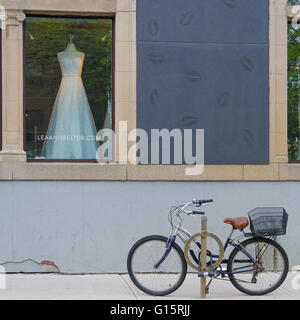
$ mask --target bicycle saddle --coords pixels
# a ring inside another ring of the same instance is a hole
[[[243,229],[248,226],[249,223],[248,218],[244,217],[240,217],[236,218],[226,218],[224,221],[224,223],[231,224],[234,228],[242,230]]]

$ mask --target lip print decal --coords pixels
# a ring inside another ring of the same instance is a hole
[[[196,124],[198,120],[196,117],[191,116],[187,116],[183,118],[182,117],[182,121],[184,125],[189,126]]]
[[[147,59],[152,62],[155,63],[163,63],[164,61],[164,56],[161,54],[157,52],[152,52],[147,54]]]
[[[246,71],[252,72],[254,69],[254,65],[253,63],[248,57],[244,56],[240,58],[240,61],[243,67]]]
[[[223,0],[223,2],[227,7],[231,8],[235,8],[237,4],[237,1],[235,0]]]
[[[184,75],[185,79],[186,79],[191,82],[196,82],[201,80],[201,76],[200,73],[199,73],[195,71],[192,71],[184,73]]]
[[[254,143],[254,137],[251,131],[247,129],[245,129],[243,133],[244,140],[249,144],[250,144],[250,145]]]
[[[225,92],[221,94],[218,97],[217,101],[218,105],[222,106],[222,107],[227,105],[229,101],[230,95],[230,93],[229,92]]]
[[[193,21],[194,17],[194,13],[191,11],[187,11],[189,12],[186,12],[182,15],[179,23],[183,26],[187,26],[188,25]]]
[[[148,31],[150,35],[155,36],[158,34],[159,30],[159,26],[157,21],[153,19],[149,22],[148,27]]]
[[[159,93],[157,89],[153,89],[150,95],[150,103],[153,105],[157,105],[158,102],[160,97]]]

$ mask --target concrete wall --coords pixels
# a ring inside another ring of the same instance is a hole
[[[231,227],[222,223],[225,217],[234,217],[246,215],[248,211],[257,206],[284,206],[289,214],[288,235],[277,238],[288,252],[291,266],[300,264],[300,242],[299,238],[300,222],[299,208],[300,204],[300,185],[296,182],[135,182],[38,182],[9,181],[0,183],[0,199],[1,203],[0,222],[0,262],[19,262],[30,258],[35,261],[50,260],[54,261],[61,271],[69,273],[82,272],[125,272],[127,254],[134,242],[145,235],[154,234],[170,235],[167,217],[170,206],[188,201],[194,197],[201,198],[214,198],[215,202],[206,206],[209,229],[218,235],[224,240]],[[200,224],[200,218],[188,217],[186,226],[196,233]],[[29,263],[25,271],[33,271]]]
[[[149,132],[154,128],[205,129],[205,164],[265,164],[269,162],[269,0],[254,0],[250,1],[220,0],[201,1],[195,0],[183,0],[150,1],[142,0],[137,2],[137,126]]]

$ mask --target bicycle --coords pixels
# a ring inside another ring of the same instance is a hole
[[[284,281],[288,273],[289,263],[286,251],[273,239],[278,235],[285,235],[287,223],[287,212],[282,208],[258,208],[248,213],[250,221],[251,233],[245,233],[244,229],[250,224],[247,217],[228,218],[223,221],[231,225],[232,229],[224,245],[220,241],[214,234],[206,234],[217,241],[220,248],[219,254],[213,254],[208,247],[206,253],[207,259],[206,268],[210,271],[206,274],[211,278],[206,288],[207,293],[212,280],[221,277],[222,280],[230,280],[235,287],[242,292],[249,295],[264,295],[276,290]],[[187,265],[200,272],[201,268],[200,259],[201,249],[200,234],[193,235],[182,227],[183,221],[183,215],[191,216],[204,215],[203,211],[187,210],[187,207],[199,207],[214,200],[195,200],[191,202],[171,208],[168,219],[172,229],[172,233],[170,237],[159,235],[151,235],[143,238],[135,243],[128,254],[127,263],[128,274],[133,282],[139,289],[148,294],[158,296],[168,295],[178,289],[184,281],[188,270]],[[233,247],[228,259],[224,259],[224,253],[229,246]],[[233,240],[232,235],[237,229],[242,233]],[[185,246],[183,251],[176,241],[178,237]],[[177,224],[173,224],[174,216],[179,219]]]

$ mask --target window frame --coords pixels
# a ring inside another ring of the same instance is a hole
[[[31,163],[99,163],[95,158],[95,160],[91,159],[28,159],[26,149],[26,69],[26,40],[25,36],[26,32],[26,19],[23,22],[23,73],[23,149],[26,154],[26,162]],[[82,15],[62,14],[64,15],[57,14],[53,15],[49,14],[26,14],[26,18],[35,17],[38,18],[69,18],[80,19],[84,18],[93,19],[108,19],[112,21],[112,130],[115,131],[115,32],[116,34],[115,25],[115,16],[91,15]],[[2,145],[0,145],[0,150],[2,149]],[[113,154],[115,154],[115,150],[113,150]],[[1,82],[0,84],[2,89]],[[1,121],[1,115],[0,118]]]

